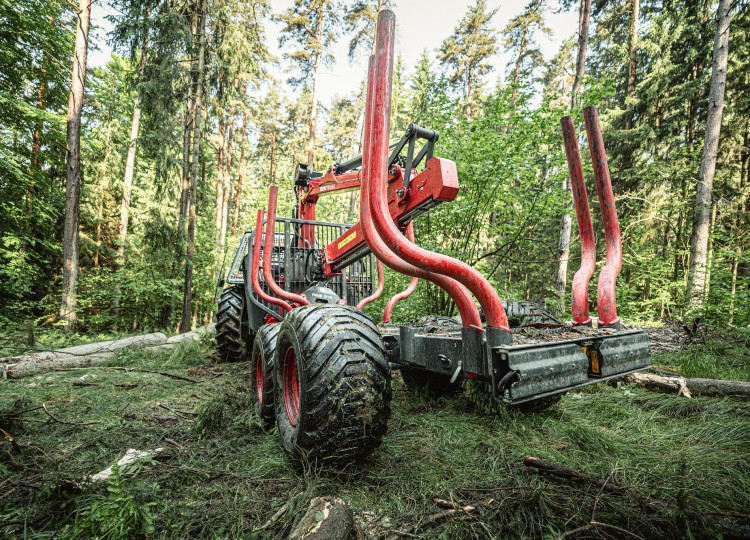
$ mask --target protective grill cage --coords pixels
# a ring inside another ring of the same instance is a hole
[[[285,290],[294,293],[300,293],[317,284],[329,288],[350,305],[355,305],[363,298],[372,294],[373,288],[373,265],[372,256],[367,256],[344,269],[340,275],[325,278],[322,274],[322,259],[325,246],[337,239],[349,229],[351,225],[286,218],[277,218],[276,222],[271,261],[272,274],[277,284]],[[253,299],[275,314],[279,313],[279,308],[262,300],[255,295]],[[260,271],[259,280],[262,290],[274,297]],[[265,231],[261,240],[261,262],[265,245]],[[248,249],[252,249],[252,240],[248,244]]]

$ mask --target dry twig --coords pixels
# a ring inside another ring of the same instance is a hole
[[[58,423],[66,425],[77,426],[84,426],[97,424],[101,423],[99,421],[83,422],[73,422],[61,420],[50,413],[46,406],[46,404],[42,404],[42,408],[47,415],[49,416],[52,421]]]

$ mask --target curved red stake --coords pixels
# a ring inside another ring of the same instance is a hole
[[[372,111],[370,152],[372,157],[364,168],[370,179],[370,196],[375,228],[390,249],[407,262],[423,269],[449,276],[466,286],[478,300],[485,312],[489,327],[510,333],[506,314],[500,298],[487,279],[469,265],[454,258],[428,251],[408,241],[400,232],[390,216],[387,204],[387,160],[393,72],[395,25],[395,16],[391,10],[382,10],[378,17],[378,22],[375,65],[375,98]],[[433,157],[426,166],[440,166],[450,174],[455,175],[455,163]]]
[[[573,198],[581,241],[581,266],[574,276],[572,286],[572,318],[573,324],[579,326],[591,326],[591,319],[588,308],[589,288],[589,283],[594,271],[596,262],[596,252],[595,241],[579,148],[575,132],[574,123],[571,116],[565,116],[561,122],[564,145],[571,183]]]
[[[378,258],[377,262],[378,280],[378,285],[376,289],[373,294],[361,300],[356,306],[358,309],[362,309],[368,304],[380,297],[383,291],[384,287],[384,280],[383,267],[382,263]]]
[[[599,322],[599,327],[608,327],[619,328],[620,319],[617,315],[616,306],[616,279],[620,272],[622,264],[622,248],[619,224],[609,169],[596,107],[588,106],[583,111],[589,146],[605,232],[606,246],[606,264],[599,274],[597,303]]]
[[[391,319],[393,309],[398,302],[408,297],[416,290],[419,281],[417,277],[412,277],[409,285],[405,290],[398,293],[389,300],[385,308],[383,322],[385,323],[389,323]],[[412,242],[414,242],[413,224],[410,222],[406,228],[406,234],[408,239]]]
[[[464,326],[469,327],[482,328],[481,318],[468,290],[455,280],[439,274],[434,274],[416,267],[397,257],[386,245],[375,229],[372,217],[369,190],[369,175],[363,174],[370,159],[370,148],[369,137],[371,133],[370,126],[372,104],[374,100],[374,60],[371,56],[368,71],[368,96],[364,121],[364,131],[366,139],[363,150],[363,171],[360,190],[360,222],[362,226],[363,235],[368,246],[377,259],[399,273],[426,279],[441,287],[455,302]]]
[[[250,271],[252,285],[255,292],[262,300],[279,306],[286,311],[291,311],[292,307],[287,303],[275,297],[268,295],[260,286],[258,275],[258,270],[260,270],[260,246],[262,235],[263,210],[258,210],[253,248],[253,252]]]
[[[268,215],[266,221],[266,229],[264,250],[263,257],[263,274],[267,284],[273,293],[286,300],[302,305],[308,305],[309,301],[304,296],[289,292],[278,286],[274,279],[271,267],[271,262],[275,232],[275,222],[278,191],[277,186],[271,186],[269,193],[269,202]]]

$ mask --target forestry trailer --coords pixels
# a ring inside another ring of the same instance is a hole
[[[588,288],[596,263],[595,241],[576,136],[571,117],[562,118],[563,135],[582,245],[582,263],[572,284],[572,323],[559,324],[523,302],[503,302],[485,277],[459,260],[423,249],[414,243],[412,221],[438,204],[454,200],[460,188],[455,163],[433,156],[438,133],[412,124],[398,143],[388,146],[394,50],[395,16],[385,9],[378,16],[376,52],[369,63],[363,155],[332,165],[324,174],[299,166],[293,183],[297,201],[290,218],[276,218],[277,187],[271,187],[267,213],[259,209],[255,229],[245,233],[226,280],[216,316],[218,353],[223,361],[250,360],[256,412],[267,427],[277,425],[283,448],[295,463],[345,464],[368,455],[382,442],[390,413],[391,370],[399,369],[406,384],[438,394],[454,390],[465,378],[487,383],[495,400],[521,410],[539,410],[556,402],[567,391],[646,368],[650,363],[648,339],[643,331],[622,329],[615,307],[615,282],[621,266],[621,240],[609,172],[596,110],[589,106],[584,116],[606,237],[606,262],[598,277],[598,325],[594,329],[588,311]],[[426,279],[443,289],[456,304],[461,322],[397,326],[389,324],[393,305],[415,291],[418,279]],[[358,189],[360,194],[360,221],[352,226],[315,220],[316,203],[325,194]],[[412,278],[410,286],[387,302],[383,325],[377,325],[361,309],[380,295],[383,289],[383,264]],[[512,332],[510,321],[533,322]],[[378,271],[378,287],[373,291],[374,268]]]

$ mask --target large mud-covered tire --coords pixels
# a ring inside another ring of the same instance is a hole
[[[402,368],[400,371],[402,378],[407,388],[413,391],[421,392],[425,392],[432,397],[438,397],[448,395],[454,395],[462,391],[462,381],[458,380],[453,383],[450,382],[451,376],[432,372],[416,368]]]
[[[278,334],[275,362],[275,404],[277,421],[282,447],[294,464],[344,465],[366,457],[380,445],[387,428],[392,394],[390,373],[381,336],[376,326],[366,314],[354,307],[331,305],[310,305],[296,308],[286,315]]]
[[[234,285],[223,290],[219,300],[216,325],[216,335],[217,353],[221,362],[239,362],[245,359],[249,343],[252,338],[245,312],[245,299],[243,287],[239,285]]]
[[[274,390],[274,359],[278,334],[280,329],[280,323],[271,323],[261,327],[256,334],[250,358],[251,366],[251,384],[254,397],[255,409],[256,414],[266,429],[272,428],[275,423]]]

